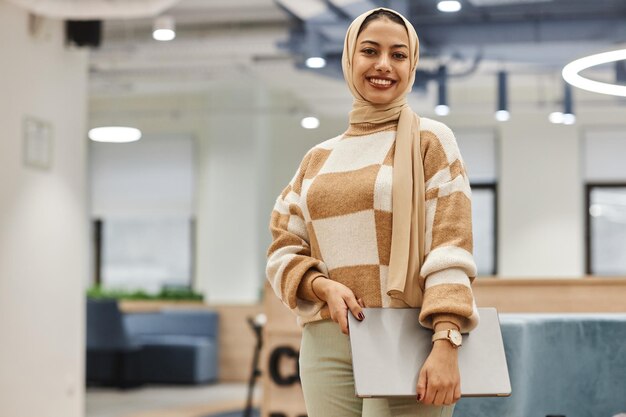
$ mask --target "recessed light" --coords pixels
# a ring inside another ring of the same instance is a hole
[[[129,127],[113,126],[101,127],[90,129],[87,136],[92,140],[97,142],[124,143],[133,142],[139,140],[142,135],[139,129]]]
[[[326,62],[325,58],[321,57],[310,57],[306,59],[305,63],[306,67],[318,69],[316,68],[322,68],[326,66]]]
[[[304,117],[301,121],[301,126],[306,129],[315,129],[319,127],[320,123],[319,119],[315,117],[309,116],[311,117]]]
[[[160,16],[155,19],[153,26],[153,39],[160,41],[171,41],[176,37],[174,20],[172,16]]]
[[[462,7],[460,2],[458,1],[448,0],[438,1],[437,7],[439,11],[448,13],[460,11]]]

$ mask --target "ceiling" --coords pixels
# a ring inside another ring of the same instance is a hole
[[[462,0],[463,8],[458,14],[442,14],[436,10],[436,0],[428,0],[180,0],[165,12],[176,20],[177,36],[173,42],[155,42],[151,37],[153,18],[105,19],[102,46],[91,53],[91,93],[93,97],[107,97],[164,93],[189,94],[207,91],[225,83],[237,83],[242,77],[274,89],[290,91],[323,111],[333,111],[335,105],[344,107],[351,99],[341,79],[339,57],[346,28],[353,17],[372,7],[384,5],[400,11],[412,21],[420,37],[421,49],[420,69],[426,77],[444,63],[448,66],[448,73],[460,80],[471,80],[477,88],[491,82],[496,70],[505,69],[532,84],[537,77],[544,77],[544,83],[556,80],[563,65],[577,57],[626,45],[626,0]],[[329,64],[324,70],[307,70],[302,68],[303,59],[310,54],[312,44],[327,56]],[[612,68],[606,67],[599,76],[611,78]]]

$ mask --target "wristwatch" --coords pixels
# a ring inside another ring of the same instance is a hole
[[[454,329],[448,329],[450,330],[445,330],[434,333],[432,337],[432,342],[441,339],[447,339],[456,349],[462,345],[462,335],[458,330]]]

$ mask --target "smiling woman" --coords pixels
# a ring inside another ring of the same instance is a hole
[[[303,327],[299,361],[301,382],[307,413],[310,417],[451,416],[456,402],[460,397],[460,380],[456,344],[446,339],[435,340],[429,357],[416,374],[415,398],[356,398],[349,344],[348,314],[364,321],[363,307],[401,308],[420,307],[419,324],[436,332],[448,330],[458,338],[478,325],[478,317],[471,287],[476,271],[472,250],[471,193],[465,167],[452,131],[442,123],[417,116],[407,104],[407,95],[413,86],[419,55],[419,41],[414,28],[406,19],[392,10],[381,8],[364,13],[352,22],[346,35],[342,59],[343,74],[354,99],[349,128],[342,134],[319,144],[308,151],[292,180],[276,200],[270,223],[273,241],[268,250],[267,277],[275,293],[297,316],[298,323]]]

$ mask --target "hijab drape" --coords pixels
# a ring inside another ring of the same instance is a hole
[[[377,8],[362,14],[352,22],[346,34],[342,58],[342,67],[344,76],[354,98],[352,111],[349,116],[351,124],[362,123],[381,123],[398,120],[395,149],[392,184],[392,236],[390,260],[386,291],[392,300],[391,307],[420,307],[422,300],[422,290],[419,285],[419,274],[424,257],[425,209],[423,165],[420,150],[420,119],[408,105],[406,95],[411,91],[419,58],[419,41],[414,28],[408,20],[395,11],[384,8]],[[377,10],[386,10],[402,18],[406,27],[409,40],[410,77],[405,92],[391,102],[384,104],[374,104],[367,101],[356,89],[352,75],[352,61],[357,48],[356,42],[359,30],[365,18]]]

